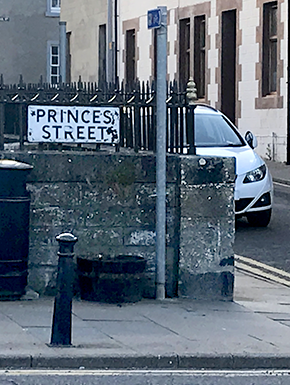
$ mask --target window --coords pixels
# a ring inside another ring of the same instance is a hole
[[[269,3],[265,3],[263,9],[263,44],[262,48],[263,52],[262,61],[262,96],[268,95],[277,91],[277,1]]]
[[[197,90],[198,98],[205,98],[205,15],[200,16],[196,16],[194,19],[194,80],[197,86]]]
[[[135,82],[136,78],[136,66],[135,68],[136,63],[136,59],[135,55],[136,51],[135,44],[135,29],[131,29],[126,31],[126,80],[128,84],[131,83]]]
[[[49,46],[49,56],[48,75],[48,82],[52,84],[57,84],[59,81],[60,70],[59,65],[59,45],[56,43],[50,43]]]
[[[106,38],[106,24],[104,24],[99,26],[99,57],[98,76],[99,82],[102,81],[106,81],[106,61],[107,63],[106,56],[106,45],[107,47]]]
[[[216,114],[200,114],[198,113],[194,115],[195,123],[195,137],[196,145],[202,147],[239,147],[244,145],[244,143],[240,136],[234,127],[224,116]]]
[[[60,5],[61,1],[59,0],[51,0],[51,5],[52,9],[59,9],[60,7]]]
[[[61,0],[47,0],[47,16],[59,16],[60,12]]]
[[[180,86],[185,89],[190,76],[190,20],[191,19],[188,18],[180,20],[179,48],[179,74]]]

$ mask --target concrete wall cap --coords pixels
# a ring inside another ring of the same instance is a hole
[[[26,163],[20,162],[13,160],[6,159],[2,159],[1,161],[0,159],[0,169],[12,169],[25,170],[29,170],[33,169],[33,166]]]

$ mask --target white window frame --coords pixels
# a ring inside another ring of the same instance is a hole
[[[47,0],[47,9],[46,16],[48,16],[59,17],[60,13],[60,8],[61,0],[57,0],[57,6],[53,6],[53,0]]]
[[[51,84],[56,84],[59,82],[60,70],[60,50],[59,41],[48,41],[47,46],[47,82]],[[56,65],[52,63],[52,47],[58,47],[58,64]],[[52,82],[52,77],[55,76],[57,77],[57,82],[55,83]],[[57,72],[56,74],[52,74],[52,68],[57,68]]]

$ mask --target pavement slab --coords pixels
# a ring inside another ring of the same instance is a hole
[[[211,302],[196,301],[180,298],[161,301],[144,299],[138,303],[116,304],[107,304],[74,299],[72,319],[72,346],[63,347],[50,346],[54,298],[41,298],[30,300],[0,302],[0,368],[7,368],[91,368],[120,368],[124,369],[141,368],[191,368],[240,369],[263,368],[288,368],[290,364],[290,313],[289,302],[290,288],[243,273],[237,270],[235,276],[235,291],[234,302],[221,301]]]
[[[0,368],[55,368],[122,369],[142,368],[160,369],[290,369],[290,288],[235,269],[235,280],[234,302],[219,301],[213,302],[196,301],[183,298],[161,300],[144,300],[131,304],[107,304],[74,299],[72,313],[72,345],[57,347],[50,345],[54,298],[27,296],[18,301],[0,301]],[[274,180],[290,184],[290,168],[283,164],[267,161]]]

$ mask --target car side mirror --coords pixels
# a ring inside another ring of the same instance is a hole
[[[257,139],[255,135],[250,131],[247,131],[245,135],[245,139],[246,141],[252,149],[256,148],[258,145]]]

